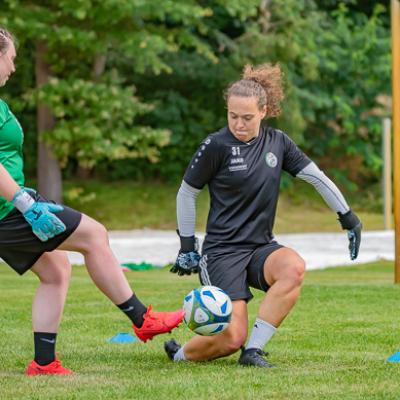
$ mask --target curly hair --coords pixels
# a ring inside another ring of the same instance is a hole
[[[14,38],[12,34],[4,28],[0,27],[0,54],[5,53],[3,52],[7,51],[10,41],[13,42],[14,42]]]
[[[282,82],[283,74],[279,65],[278,64],[274,65],[267,63],[254,67],[248,64],[244,67],[241,79],[231,84],[225,91],[225,100],[228,101],[231,96],[254,97],[257,99],[257,103],[260,110],[265,106],[267,110],[265,118],[276,117],[280,115],[281,111],[281,103],[284,97]]]

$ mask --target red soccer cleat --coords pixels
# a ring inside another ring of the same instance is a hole
[[[60,360],[56,359],[49,364],[42,366],[37,363],[33,360],[28,366],[26,370],[26,375],[30,376],[41,375],[70,375],[74,372],[62,366]]]
[[[147,310],[143,317],[144,321],[142,327],[138,328],[133,324],[133,328],[137,337],[144,342],[152,339],[156,335],[165,333],[170,332],[182,322],[185,313],[184,310],[180,310],[172,312],[153,312],[151,304]]]

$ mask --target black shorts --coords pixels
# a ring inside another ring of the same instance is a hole
[[[21,275],[31,268],[44,252],[49,252],[60,246],[75,230],[81,221],[82,213],[63,205],[64,210],[56,213],[57,217],[65,224],[66,228],[64,232],[43,243],[32,231],[32,227],[27,222],[21,213],[15,209],[8,214],[7,216],[0,220],[0,257],[18,273]],[[36,201],[49,202],[47,199],[32,191],[30,194]],[[50,200],[51,203],[56,203]]]
[[[222,289],[229,295],[232,300],[236,300],[243,299],[249,302],[253,297],[249,287],[255,288],[265,292],[270,288],[264,277],[264,272],[263,268],[265,261],[269,255],[283,246],[274,241],[256,248],[223,248],[214,248],[210,251],[203,254],[200,263],[199,277],[202,285],[211,285],[216,286]]]

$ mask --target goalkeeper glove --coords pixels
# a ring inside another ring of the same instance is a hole
[[[26,189],[22,188],[15,193],[12,201],[14,205],[23,215],[26,221],[31,225],[33,233],[42,241],[44,242],[65,231],[66,228],[63,222],[52,213],[58,212],[63,210],[63,206],[45,202],[39,202],[34,200]]]
[[[174,265],[169,271],[173,273],[178,273],[179,276],[188,275],[192,273],[198,273],[199,263],[201,257],[198,251],[198,240],[195,236],[187,237],[183,237],[179,235],[179,232],[177,232],[180,238],[181,243],[181,247],[178,254],[176,261]]]
[[[361,240],[361,236],[362,224],[357,215],[350,210],[347,213],[343,214],[339,212],[339,221],[343,229],[348,230],[349,248],[351,260],[355,260],[358,256]]]

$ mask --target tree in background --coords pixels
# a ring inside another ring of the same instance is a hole
[[[203,19],[211,12],[194,1],[147,1],[135,0],[120,2],[112,0],[94,1],[90,0],[32,1],[6,0],[0,18],[0,22],[16,33],[22,47],[34,46],[36,87],[24,88],[24,98],[37,107],[37,120],[39,131],[38,181],[40,191],[45,195],[57,200],[61,199],[61,169],[72,156],[81,167],[91,168],[104,158],[110,161],[123,158],[145,157],[148,161],[156,161],[160,147],[168,143],[169,131],[165,129],[154,129],[136,122],[137,117],[151,111],[152,105],[141,101],[134,96],[135,90],[133,86],[126,86],[124,77],[115,69],[106,68],[117,59],[122,60],[129,68],[129,75],[147,70],[155,74],[172,71],[161,57],[164,53],[177,52],[182,47],[187,47],[212,59],[213,55],[199,38]]]
[[[266,0],[259,2],[255,14],[230,15],[218,2],[208,2],[213,11],[213,18],[205,22],[210,25],[208,41],[220,61],[216,64],[191,52],[182,51],[178,54],[170,54],[166,56],[174,66],[172,74],[146,79],[139,76],[134,77],[135,84],[147,101],[158,101],[162,106],[146,117],[147,121],[160,127],[169,127],[173,133],[170,144],[161,151],[162,170],[143,165],[139,159],[119,172],[117,162],[114,166],[115,172],[121,176],[128,170],[133,174],[136,167],[140,164],[139,172],[153,171],[154,175],[161,173],[164,177],[181,176],[191,154],[201,139],[217,127],[225,125],[225,115],[222,94],[224,87],[231,81],[237,78],[245,63],[279,62],[285,71],[286,83],[286,96],[282,118],[268,122],[286,131],[311,155],[317,158],[324,168],[336,167],[331,173],[337,174],[336,178],[348,184],[347,176],[356,181],[363,179],[378,179],[381,162],[380,130],[382,116],[388,113],[387,100],[390,89],[390,42],[387,24],[387,10],[381,5],[368,7],[364,13],[362,2],[348,1],[349,7],[337,2],[327,1],[323,4],[308,0]],[[345,170],[348,165],[358,165],[352,170]],[[343,165],[342,170],[337,170],[340,159]]]
[[[267,59],[282,63],[285,69],[288,88],[284,115],[276,123],[296,138],[307,152],[318,159],[323,167],[329,167],[341,160],[346,170],[344,175],[338,172],[336,179],[348,177],[356,182],[363,178],[377,177],[381,166],[381,117],[391,114],[387,102],[390,91],[390,38],[386,23],[385,8],[381,5],[374,6],[369,16],[358,10],[354,1],[350,2],[353,6],[351,10],[343,3],[336,4],[337,8],[326,12],[317,1],[266,1],[267,7],[260,11],[258,19],[239,40],[243,51],[237,58],[239,65],[249,58],[258,62]],[[264,41],[264,46],[258,45]]]
[[[388,12],[380,2],[348,0],[338,2],[331,0],[261,0],[163,1],[149,0],[111,1],[74,0],[31,2],[5,0],[6,6],[0,17],[20,38],[24,53],[35,50],[39,40],[46,43],[48,52],[41,57],[49,67],[52,75],[39,90],[29,90],[29,72],[19,72],[25,98],[32,104],[45,104],[52,110],[55,126],[41,135],[42,140],[53,147],[58,164],[78,164],[114,178],[153,177],[175,180],[181,176],[189,158],[201,139],[216,128],[226,124],[222,91],[229,82],[235,80],[246,63],[280,62],[285,72],[287,96],[282,117],[268,122],[286,131],[325,168],[338,164],[358,166],[348,171],[337,171],[336,179],[344,178],[352,171],[364,179],[377,180],[380,163],[380,136],[381,116],[388,112],[387,105],[390,88],[390,45],[388,25]],[[29,58],[23,55],[22,63],[32,70]],[[18,84],[9,87],[14,99]],[[22,101],[15,101],[17,109],[22,107]],[[148,162],[160,159],[161,165]]]

